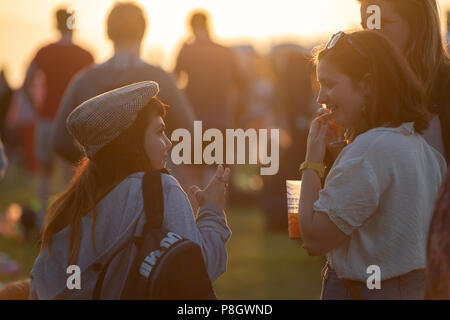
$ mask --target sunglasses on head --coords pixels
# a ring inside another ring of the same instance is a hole
[[[332,37],[329,41],[326,46],[326,51],[330,50],[335,47],[338,42],[343,39],[348,43],[361,55],[366,58],[367,58],[367,56],[359,45],[356,44],[351,38],[351,36],[342,31],[340,31],[332,36]]]

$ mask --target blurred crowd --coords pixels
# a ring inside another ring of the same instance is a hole
[[[37,198],[34,207],[38,226],[42,221],[54,182],[55,166],[62,170],[63,182],[57,186],[62,189],[70,181],[74,166],[82,158],[82,153],[66,130],[65,120],[69,113],[82,102],[98,94],[132,83],[149,79],[159,81],[161,88],[160,99],[170,106],[168,117],[168,134],[178,128],[186,128],[192,131],[193,120],[202,120],[204,128],[216,128],[223,131],[227,128],[280,128],[280,172],[274,176],[259,177],[256,166],[235,166],[229,201],[235,203],[260,206],[266,214],[267,228],[274,230],[285,230],[287,223],[285,218],[286,204],[284,193],[284,180],[298,178],[298,166],[304,159],[309,123],[319,107],[315,101],[317,86],[309,49],[292,43],[273,46],[268,53],[258,53],[252,45],[226,47],[216,42],[210,35],[211,21],[207,12],[197,11],[191,14],[189,21],[191,37],[184,43],[178,55],[173,73],[147,63],[141,54],[141,42],[147,28],[145,13],[139,7],[132,5],[115,6],[106,18],[108,36],[114,48],[114,55],[104,63],[94,64],[93,55],[72,41],[74,31],[67,28],[66,21],[70,16],[65,7],[55,11],[55,25],[60,34],[60,40],[38,49],[29,66],[23,84],[18,90],[12,90],[3,71],[0,80],[0,133],[10,162],[25,168],[34,182]],[[210,172],[206,166],[195,165],[190,168],[171,167],[178,175],[184,187],[192,182],[203,183]]]
[[[305,159],[310,124],[320,106],[316,101],[319,89],[312,57],[312,48],[293,43],[275,45],[267,52],[259,52],[251,45],[228,47],[218,43],[211,35],[212,22],[207,12],[195,11],[189,17],[189,37],[182,45],[178,53],[174,70],[165,70],[146,61],[141,44],[148,28],[147,16],[140,7],[131,3],[115,4],[106,17],[107,34],[113,47],[113,55],[104,61],[95,64],[92,54],[74,42],[73,33],[66,22],[70,15],[65,7],[55,11],[55,26],[61,35],[58,41],[39,48],[28,67],[23,85],[17,90],[12,90],[3,71],[0,75],[0,176],[8,175],[7,165],[25,168],[36,189],[36,201],[10,207],[0,220],[0,235],[14,237],[19,233],[10,226],[21,225],[20,237],[30,240],[33,231],[41,228],[53,192],[57,168],[62,177],[56,188],[61,193],[71,180],[76,167],[83,158],[82,150],[69,133],[66,124],[67,116],[83,102],[105,92],[137,82],[151,80],[159,83],[161,101],[169,106],[166,121],[168,136],[179,127],[193,132],[193,120],[202,120],[204,129],[217,128],[223,132],[228,128],[275,128],[280,129],[280,162],[278,174],[271,176],[259,176],[259,165],[232,166],[229,196],[229,205],[259,206],[264,215],[267,230],[284,232],[287,228],[286,180],[299,180],[299,166]],[[204,165],[175,165],[169,160],[168,166],[186,191],[193,184],[204,185],[215,171]],[[450,12],[446,39],[450,45]],[[445,150],[445,145],[435,148]]]

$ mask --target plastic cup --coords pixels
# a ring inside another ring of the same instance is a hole
[[[289,238],[292,240],[297,240],[301,239],[301,234],[299,225],[298,221],[299,207],[300,195],[301,185],[301,181],[297,180],[286,180],[287,194],[288,221],[288,228]]]

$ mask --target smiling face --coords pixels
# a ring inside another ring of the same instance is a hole
[[[322,60],[318,63],[317,72],[317,78],[320,85],[320,90],[317,102],[324,105],[333,113],[333,117],[336,124],[345,128],[356,128],[362,119],[362,109],[365,101],[364,97],[363,90],[353,83],[350,77],[341,72],[338,68],[324,60]]]
[[[147,128],[145,133],[144,146],[145,152],[151,162],[152,168],[154,170],[165,168],[167,159],[169,155],[169,151],[172,146],[172,144],[165,133],[165,125],[163,120],[161,116],[156,116],[151,113],[149,124]]]
[[[381,15],[381,28],[379,31],[393,42],[399,47],[402,52],[406,52],[408,48],[408,41],[410,33],[410,28],[407,21],[402,18],[389,1],[383,0],[362,0],[360,9],[361,21],[361,25],[365,30],[367,28],[366,23],[369,17],[367,13],[367,7],[371,5],[377,5],[380,7]]]

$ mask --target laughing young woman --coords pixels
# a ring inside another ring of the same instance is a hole
[[[308,140],[306,160],[302,165],[302,183],[299,221],[305,248],[310,255],[326,255],[327,259],[322,290],[322,299],[422,299],[425,277],[426,238],[435,199],[446,169],[446,163],[442,155],[429,145],[420,134],[428,127],[430,117],[425,106],[424,90],[397,48],[387,39],[375,31],[360,31],[346,34],[342,32],[335,34],[326,47],[317,54],[317,77],[321,86],[318,102],[325,105],[330,112],[315,119],[311,126]],[[331,118],[338,125],[347,129],[349,143],[338,156],[325,181],[325,186],[321,190],[321,179],[326,146],[333,135],[330,123]],[[381,289],[369,290],[366,283],[370,275],[367,270],[371,266],[379,266]]]

